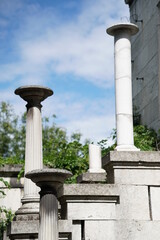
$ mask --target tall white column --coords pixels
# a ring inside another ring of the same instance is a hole
[[[49,96],[53,95],[53,90],[39,86],[25,86],[19,88],[15,90],[15,94],[19,95],[23,99],[28,102],[26,106],[27,108],[26,131],[26,137],[25,160],[25,174],[30,171],[37,169],[43,169],[42,150],[42,133],[41,110],[41,106],[42,108],[41,102]],[[26,213],[35,213],[39,211],[39,189],[30,179],[24,178],[24,195],[22,201],[23,206],[16,212],[17,214]]]
[[[89,144],[89,168],[88,172],[93,173],[105,173],[105,170],[103,169],[102,168],[101,150],[100,146],[92,144]]]
[[[116,118],[117,140],[117,146],[115,150],[120,151],[140,151],[134,146],[133,127],[132,101],[132,91],[131,68],[131,44],[130,40],[131,36],[137,33],[139,29],[136,25],[129,23],[125,24],[121,23],[113,26],[107,29],[107,33],[112,36],[114,36],[114,49],[115,53],[114,57],[115,65],[115,84],[116,106]]]

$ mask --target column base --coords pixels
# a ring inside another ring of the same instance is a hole
[[[40,200],[39,196],[35,197],[28,197],[28,198],[26,197],[22,198],[21,203],[22,201],[22,206],[16,211],[15,216],[16,214],[16,220],[20,214],[22,218],[22,215],[37,215],[37,213],[39,217],[39,204]],[[26,217],[25,218],[26,220]]]
[[[115,149],[115,151],[140,151],[140,149],[139,149],[133,145],[118,145]]]
[[[107,172],[103,169],[88,169],[88,171],[86,172],[91,173],[105,173]]]

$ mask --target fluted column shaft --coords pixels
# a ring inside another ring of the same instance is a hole
[[[25,158],[25,173],[32,170],[39,169],[43,168],[42,155],[42,131],[41,114],[40,109],[37,107],[30,107],[27,112],[26,131],[26,139]],[[25,178],[24,191],[24,198],[30,198],[35,197],[39,198],[39,193],[38,195],[39,188],[29,179]]]
[[[30,171],[43,168],[42,151],[42,133],[41,110],[41,106],[42,108],[41,102],[54,93],[51,89],[40,86],[25,86],[19,88],[15,90],[15,94],[19,95],[21,98],[27,102],[27,108],[26,131],[26,137],[25,160],[25,174]],[[35,213],[38,214],[39,212],[39,195],[38,193],[40,189],[29,179],[24,178],[24,195],[22,199],[23,206],[15,213],[18,214]]]
[[[39,235],[39,240],[46,240],[44,239],[51,240],[58,240],[58,203],[57,199],[55,195],[51,193],[48,193],[42,196],[41,195],[40,204],[40,216]]]

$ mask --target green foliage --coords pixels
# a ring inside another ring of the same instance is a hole
[[[138,125],[134,126],[134,145],[142,151],[155,151],[159,150],[160,140],[160,138],[156,132],[152,129],[147,128],[146,126],[141,125]],[[116,129],[113,129],[113,130],[110,137],[112,139],[113,143],[112,145],[108,147],[107,144],[107,140],[102,140],[98,143],[101,147],[102,151],[102,156],[106,155],[108,152],[114,150],[116,146]]]
[[[102,153],[102,157],[103,157],[111,151],[113,151],[115,149],[116,145],[116,129],[113,129],[111,134],[109,138],[105,139],[102,140],[97,143],[101,148]],[[113,143],[111,146],[108,146],[108,141],[110,138]]]
[[[58,168],[63,168],[72,171],[73,176],[70,182],[75,182],[76,177],[83,172],[87,171],[88,167],[88,145],[89,141],[86,141],[83,145],[81,142],[81,134],[77,133],[72,134],[71,138],[68,138],[66,131],[55,124],[55,115],[53,115],[51,119],[44,117],[43,120],[43,156],[44,164],[49,167]],[[1,101],[0,106],[0,165],[9,164],[20,164],[24,163],[25,147],[25,138],[26,118],[26,114],[23,114],[20,118],[16,116],[10,104]],[[148,129],[146,126],[138,125],[134,127],[134,133],[135,145],[139,148],[144,151],[152,151],[157,150],[159,139],[157,135],[154,130]],[[113,144],[108,147],[108,139],[104,139],[97,143],[101,146],[102,152],[102,156],[106,155],[110,151],[115,149],[116,143],[116,130],[114,129],[110,137],[112,140]],[[24,167],[19,175],[20,178],[24,171]]]
[[[44,164],[50,167],[57,168],[66,169],[72,172],[74,176],[67,182],[75,182],[77,176],[88,169],[88,143],[87,141],[84,145],[80,142],[81,136],[81,134],[77,133],[72,134],[71,138],[69,141],[65,130],[60,128],[55,125],[54,120],[51,125],[50,127],[49,122],[47,118],[43,118],[43,156]]]
[[[24,157],[24,151],[25,131],[25,124],[24,117],[23,115],[21,120],[16,116],[12,107],[9,103],[3,102],[1,102],[0,105],[0,157],[6,159],[6,163],[12,162],[11,158],[15,159],[13,161],[17,163],[17,161],[21,162]],[[0,163],[1,161],[3,159],[0,159]]]
[[[14,215],[10,209],[6,209],[6,207],[0,206],[0,239],[3,239],[3,233],[6,229],[8,225],[13,219]],[[10,188],[10,184],[2,178],[0,178],[0,182],[4,182],[2,183],[8,188]],[[5,195],[4,191],[2,190],[0,191],[1,197],[4,197]]]
[[[7,228],[8,224],[13,220],[14,215],[10,209],[9,210],[4,207],[0,207],[0,239],[3,239],[3,233]]]
[[[157,134],[153,129],[148,129],[146,126],[138,125],[134,127],[134,142],[136,147],[143,151],[154,151],[158,150],[157,148],[160,141],[160,139]]]

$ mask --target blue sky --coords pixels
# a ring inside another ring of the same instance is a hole
[[[43,108],[42,112],[43,116],[57,115],[56,123],[67,130],[68,134],[75,132],[81,132],[84,139],[90,139],[96,142],[107,137],[115,126],[114,87],[113,50],[113,38],[106,35],[106,28],[117,22],[122,22],[126,21],[129,14],[127,5],[125,5],[124,0],[20,0],[0,0],[0,97],[0,101],[9,101],[14,107],[17,115],[25,111],[25,103],[14,94],[14,90],[18,87],[24,85],[41,85],[49,87],[54,91],[54,95],[46,100],[43,104]]]

